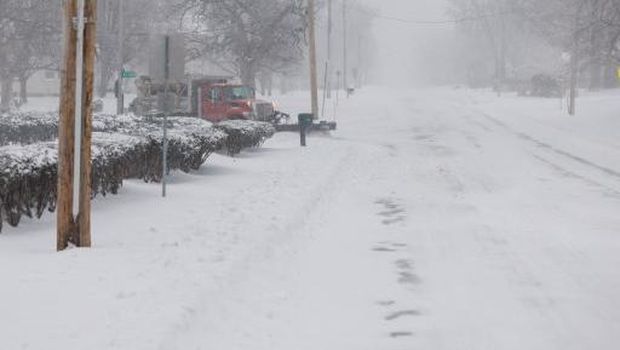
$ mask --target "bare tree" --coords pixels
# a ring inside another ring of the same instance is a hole
[[[159,13],[162,8],[159,1],[147,0],[98,0],[98,19],[97,34],[99,73],[98,84],[98,95],[103,98],[107,95],[109,84],[121,65],[119,52],[122,48],[122,65],[130,62],[146,50],[153,25],[161,25],[164,12]],[[120,32],[121,20],[123,21],[124,33]]]
[[[59,0],[43,1],[32,1],[6,0],[0,4],[0,52],[0,79],[2,83],[2,93],[0,105],[2,109],[7,109],[10,104],[13,82],[17,78],[20,83],[20,98],[22,102],[27,102],[27,80],[36,72],[43,69],[56,69],[59,55],[60,37],[60,28],[59,15],[61,6]]]
[[[189,28],[192,34],[188,36],[192,50],[192,57],[198,58],[204,56],[225,70],[239,76],[244,84],[254,87],[258,73],[268,74],[274,71],[282,71],[297,63],[304,57],[303,51],[306,23],[306,8],[305,1],[299,0],[183,0],[179,8],[183,15],[182,27]]]

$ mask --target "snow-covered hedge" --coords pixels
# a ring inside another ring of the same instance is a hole
[[[241,149],[248,148],[258,147],[262,145],[266,139],[271,138],[276,132],[275,128],[270,123],[242,120],[230,120],[228,121],[224,121],[214,125],[215,128],[224,131],[228,136],[226,143],[226,149],[229,155],[234,155],[240,153]]]
[[[17,226],[22,216],[39,217],[47,210],[54,211],[56,203],[57,183],[57,167],[58,155],[56,142],[43,142],[24,146],[12,145],[0,147],[0,231],[3,219],[13,226]],[[148,181],[160,181],[162,172],[162,140],[148,136],[131,136],[118,133],[107,133],[95,132],[93,136],[92,159],[92,196],[116,194],[126,178],[138,178]],[[186,171],[200,167],[210,153],[217,149],[217,144],[204,144],[200,138],[183,135],[179,130],[173,130],[170,140],[168,151],[169,160],[168,165],[171,170],[178,169]],[[216,131],[208,141],[214,142],[217,136],[223,141],[227,136]]]
[[[0,113],[0,146],[12,144],[27,144],[42,141],[48,141],[53,140],[57,137],[58,117],[57,113],[21,112],[15,112],[11,113]]]
[[[53,211],[56,205],[58,152],[56,141],[52,141],[56,135],[56,117],[52,114],[15,114],[11,116],[3,115],[1,120],[13,130],[22,130],[17,135],[0,134],[0,232],[3,220],[16,227],[24,215],[31,218],[41,216],[46,210]],[[137,178],[149,182],[159,182],[162,176],[162,166],[163,136],[161,119],[126,116],[96,115],[93,120],[92,171],[92,196],[116,194],[122,185],[124,179]],[[270,124],[245,121],[225,122],[215,126],[208,122],[194,118],[173,117],[168,119],[168,169],[187,172],[198,169],[213,152],[226,148],[230,154],[235,154],[247,147],[257,147],[275,132]]]
[[[10,225],[16,226],[23,215],[40,217],[46,209],[54,209],[56,201],[57,157],[57,151],[51,147],[51,144],[37,144],[25,146],[6,146],[0,147],[0,231],[2,227],[2,221],[6,220]]]
[[[214,130],[225,132],[228,137],[223,143],[230,155],[238,154],[244,148],[258,147],[268,138],[272,137],[276,130],[271,124],[262,122],[239,120],[225,121],[214,125],[201,119],[181,117],[171,117],[168,124],[171,129],[171,138],[177,137],[179,133],[199,139],[213,148],[220,149],[221,135]],[[26,112],[0,113],[0,146],[15,144],[29,144],[44,141],[51,141],[55,139],[58,133],[58,113]],[[124,115],[120,116],[101,114],[95,114],[93,118],[93,126],[95,131],[108,132],[118,132],[122,134],[148,137],[156,139],[161,137],[162,127],[162,122],[159,118]]]
[[[125,179],[132,178],[145,178],[145,173],[157,171],[150,167],[146,161],[158,149],[153,149],[149,140],[139,137],[128,136],[115,133],[109,133],[93,132],[92,153],[92,194],[94,198],[97,195],[117,194]]]
[[[205,162],[209,155],[223,147],[228,136],[223,132],[213,128],[210,123],[196,118],[189,118],[173,117],[168,119],[168,168],[172,170],[178,169],[187,172],[191,170],[196,170]],[[163,144],[162,119],[127,116],[106,116],[100,115],[94,118],[93,127],[94,131],[109,132],[141,138],[147,141],[147,150],[143,159],[143,171],[133,171],[128,177],[144,179],[146,181],[161,181],[162,161],[161,157]]]
[[[0,147],[0,232],[3,219],[13,226],[17,226],[24,215],[31,218],[40,216],[47,210],[51,211],[55,210],[57,189],[57,163],[58,159],[57,144],[53,142],[45,142],[22,146],[15,145]],[[124,179],[135,177],[145,178],[146,174],[161,172],[161,168],[155,169],[145,160],[154,157],[153,152],[160,152],[160,148],[153,148],[150,140],[145,138],[105,133],[94,133],[93,138],[92,157],[93,161],[92,174],[92,196],[112,194],[116,194],[122,185]]]

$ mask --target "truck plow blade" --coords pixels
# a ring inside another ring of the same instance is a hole
[[[316,131],[328,131],[337,130],[337,123],[333,122],[319,121],[321,122],[316,122],[311,125],[308,130],[309,132]],[[296,124],[281,124],[275,125],[276,131],[281,132],[299,132],[300,128],[299,124],[295,123]]]

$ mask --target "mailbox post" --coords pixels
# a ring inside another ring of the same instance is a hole
[[[306,147],[306,138],[307,132],[310,128],[313,122],[314,115],[310,113],[303,113],[298,115],[298,121],[300,132],[300,143],[302,147]]]

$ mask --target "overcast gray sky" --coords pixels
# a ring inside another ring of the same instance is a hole
[[[392,81],[397,77],[405,76],[416,82],[422,83],[424,70],[429,69],[420,65],[420,61],[431,54],[429,46],[452,29],[450,25],[428,25],[405,23],[385,18],[378,18],[375,24],[375,32],[378,39],[376,48],[379,68],[376,73]],[[411,20],[428,21],[447,20],[445,0],[360,0],[368,5],[380,11],[381,16]],[[437,41],[437,45],[445,44]]]

